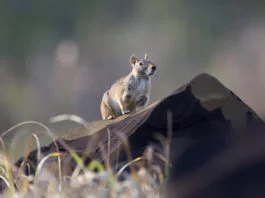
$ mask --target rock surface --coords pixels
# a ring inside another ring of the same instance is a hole
[[[60,152],[65,153],[62,157],[63,174],[71,174],[76,165],[69,155],[67,148],[71,148],[85,159],[86,164],[92,159],[104,160],[109,149],[111,164],[115,164],[119,150],[118,162],[126,161],[128,156],[125,151],[126,146],[124,139],[128,140],[131,153],[133,158],[141,156],[147,145],[153,145],[157,153],[165,156],[164,147],[158,137],[163,137],[170,142],[170,161],[171,165],[169,182],[170,190],[169,197],[265,197],[265,186],[265,124],[254,111],[250,108],[231,91],[224,86],[215,78],[207,74],[200,74],[165,98],[154,103],[137,113],[120,117],[114,120],[92,122],[86,127],[75,128],[64,135],[57,142]],[[44,155],[56,151],[55,145],[52,143],[46,147],[41,147]],[[36,163],[36,151],[31,151],[28,162],[32,165],[32,171]],[[165,163],[162,157],[155,156],[154,162],[163,168]],[[56,171],[57,164],[52,161],[49,166],[52,171]],[[23,159],[21,158],[15,165],[20,166]],[[171,138],[167,137],[170,133]]]

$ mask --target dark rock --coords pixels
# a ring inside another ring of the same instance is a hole
[[[200,74],[168,96],[161,100],[134,114],[123,116],[111,121],[98,121],[90,123],[87,127],[73,129],[57,140],[59,151],[63,153],[64,166],[63,170],[64,174],[70,174],[76,165],[69,155],[68,148],[72,149],[85,159],[86,164],[92,159],[105,160],[108,146],[110,146],[110,160],[113,165],[116,161],[116,156],[119,150],[119,163],[126,161],[128,156],[125,151],[124,139],[128,140],[132,156],[134,158],[142,155],[147,145],[154,145],[155,151],[164,155],[165,146],[157,138],[158,134],[171,141],[170,148],[170,161],[171,165],[169,182],[170,190],[169,197],[261,197],[265,197],[264,187],[265,173],[265,141],[264,123],[253,110],[248,107],[245,103],[213,77],[207,74]],[[51,144],[41,149],[44,155],[56,151],[55,144]],[[36,151],[32,151],[28,159],[31,163],[33,172],[36,164]],[[154,162],[163,168],[165,162],[160,157],[155,157]],[[23,159],[22,157],[15,165],[20,166]],[[245,196],[252,192],[256,196]],[[167,136],[171,130],[171,138]],[[57,163],[55,159],[49,163]],[[53,172],[55,168],[50,168]]]

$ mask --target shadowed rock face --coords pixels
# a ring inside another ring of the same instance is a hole
[[[84,158],[87,164],[91,158],[103,160],[105,155],[100,151],[105,150],[110,146],[110,158],[112,165],[116,162],[118,150],[119,154],[118,162],[127,161],[127,156],[124,151],[124,137],[128,140],[133,158],[141,156],[146,145],[153,145],[156,151],[164,155],[162,144],[157,140],[158,133],[166,138],[169,133],[169,125],[172,130],[172,135],[170,147],[170,159],[171,165],[169,197],[254,197],[265,196],[264,188],[265,172],[265,124],[255,113],[231,91],[225,87],[213,77],[207,74],[200,74],[165,98],[134,114],[122,116],[114,120],[92,122],[86,127],[75,128],[67,133],[58,140],[59,150],[63,153],[62,164],[64,174],[71,174],[75,166],[75,162],[70,157],[65,145],[74,150]],[[43,155],[56,151],[54,142],[42,149]],[[36,151],[32,151],[27,162],[31,162],[33,172],[36,162]],[[164,163],[161,158],[155,157],[154,162],[163,168]],[[56,162],[51,160],[49,167],[51,171],[56,171]],[[15,165],[20,166],[23,159],[21,158]]]

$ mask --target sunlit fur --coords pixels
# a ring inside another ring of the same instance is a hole
[[[151,76],[156,72],[156,67],[154,63],[148,59],[146,53],[144,59],[137,59],[134,54],[130,59],[130,62],[132,67],[132,71],[127,76],[123,77],[115,82],[110,88],[110,89],[105,92],[103,96],[100,108],[102,117],[102,119],[112,119],[121,115],[131,113],[136,111],[146,106],[148,103],[150,95],[151,81]]]

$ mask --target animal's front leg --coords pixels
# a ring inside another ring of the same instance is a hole
[[[124,94],[120,101],[119,102],[119,106],[120,104],[121,111],[123,115],[125,114],[129,114],[130,112],[130,105],[132,96],[129,94]]]
[[[146,96],[141,96],[140,99],[137,100],[136,104],[137,110],[138,110],[146,106],[148,102],[148,97]]]

